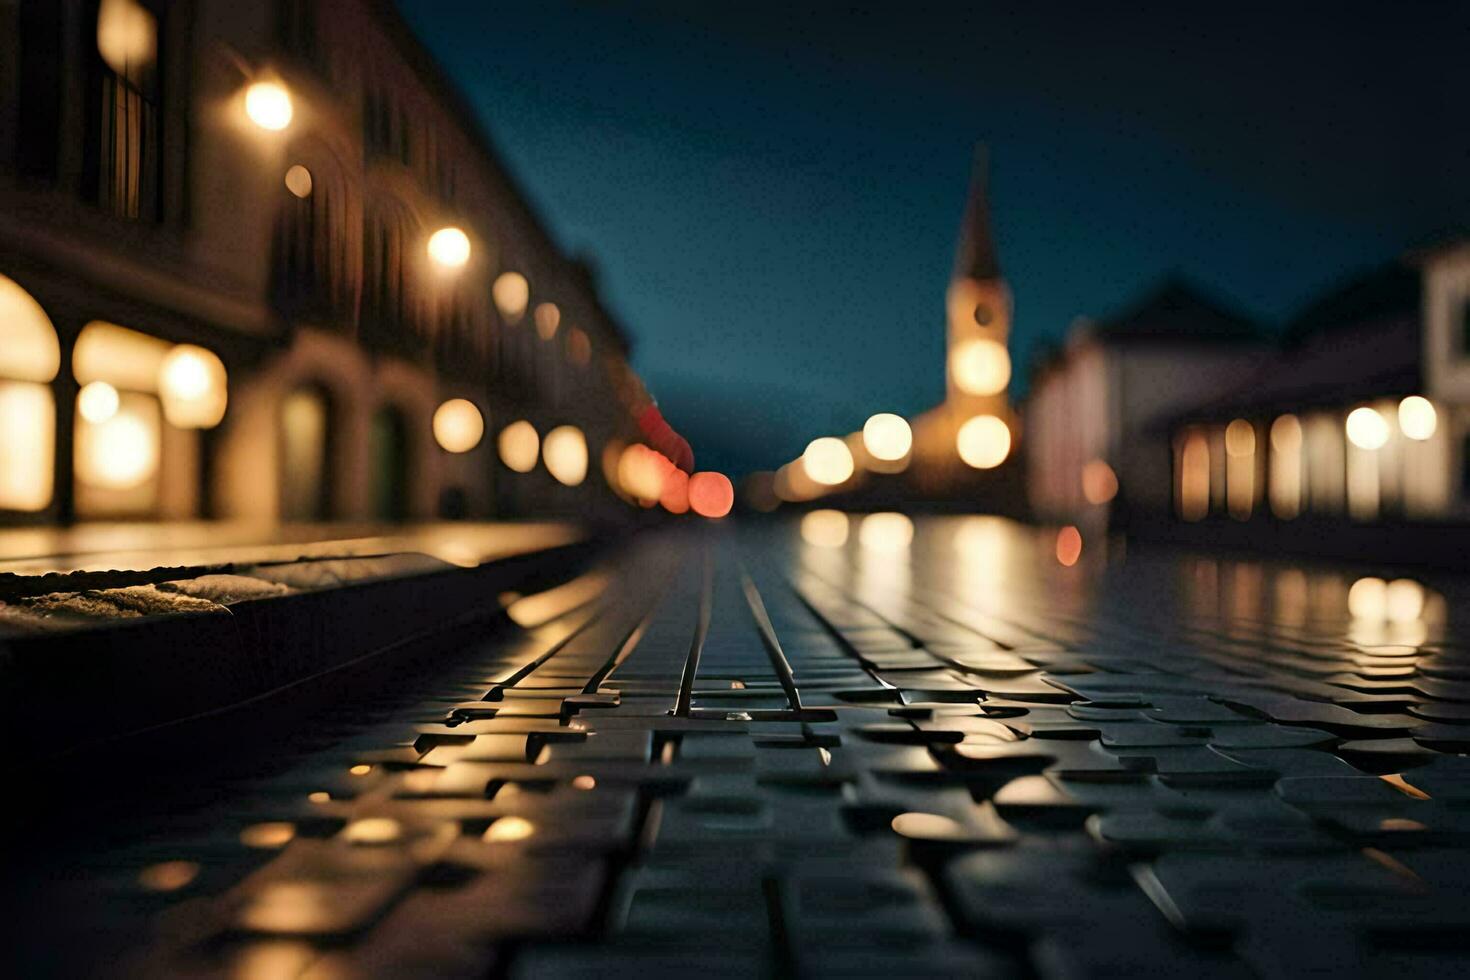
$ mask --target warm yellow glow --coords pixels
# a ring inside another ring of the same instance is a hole
[[[483,839],[488,842],[513,842],[527,839],[535,833],[535,825],[530,821],[524,818],[516,816],[506,816],[495,820],[484,833]]]
[[[452,453],[462,453],[470,451],[480,444],[484,431],[483,415],[475,404],[465,399],[449,399],[437,408],[432,419],[432,430],[437,443],[446,451]]]
[[[1437,427],[1437,413],[1433,404],[1426,398],[1417,395],[1404,398],[1398,405],[1398,418],[1400,430],[1409,438],[1418,441],[1429,440],[1434,434]]]
[[[1069,525],[1062,528],[1058,533],[1055,545],[1055,555],[1058,562],[1062,565],[1068,567],[1075,565],[1080,558],[1083,544],[1082,537],[1077,527]]]
[[[1390,435],[1389,426],[1380,413],[1372,407],[1363,406],[1353,410],[1347,417],[1345,425],[1347,437],[1353,445],[1366,450],[1375,450],[1382,447],[1387,441]]]
[[[1005,422],[993,415],[979,415],[968,420],[959,429],[956,441],[958,453],[963,462],[975,469],[988,469],[1000,465],[1009,455],[1011,444],[1011,433]]]
[[[1387,584],[1383,579],[1374,577],[1365,577],[1354,582],[1348,592],[1348,606],[1351,616],[1356,619],[1380,622],[1387,618]]]
[[[144,71],[151,67],[156,57],[157,35],[156,21],[152,13],[134,0],[102,0],[98,8],[97,37],[98,51],[105,63],[117,74],[135,83],[139,82]]]
[[[393,843],[403,835],[403,828],[396,819],[385,817],[367,817],[351,821],[342,831],[343,838],[351,843],[365,845],[379,845]]]
[[[541,450],[546,468],[557,481],[567,486],[579,486],[585,479],[588,467],[588,451],[585,437],[580,429],[569,424],[552,429],[546,436]]]
[[[1255,450],[1255,434],[1254,427],[1247,421],[1240,419],[1235,419],[1227,426],[1225,432],[1225,445],[1227,454],[1233,456],[1251,456]]]
[[[1423,587],[1417,582],[1409,579],[1398,579],[1389,583],[1385,591],[1385,610],[1388,621],[1398,623],[1411,622],[1419,618],[1423,612],[1425,604],[1425,595]]]
[[[59,343],[53,326],[39,303],[11,279],[0,275],[0,379],[46,383],[55,378],[60,366]]]
[[[582,774],[573,778],[571,785],[576,789],[586,791],[590,791],[596,787],[596,778],[588,774]]]
[[[843,440],[835,437],[822,437],[812,441],[807,447],[802,457],[802,464],[808,477],[822,486],[836,486],[848,480],[854,473],[854,461],[851,452]]]
[[[55,409],[51,388],[41,383],[0,380],[0,510],[35,511],[45,508],[52,499],[55,441]]]
[[[632,443],[623,450],[618,465],[618,484],[627,495],[649,505],[663,496],[666,470],[674,468],[665,457],[641,443]]]
[[[893,553],[905,550],[911,543],[914,532],[912,521],[904,514],[893,512],[882,512],[866,515],[859,524],[859,542],[862,548],[872,551],[884,553]]]
[[[366,776],[372,772],[372,766],[368,764],[357,764],[350,767],[348,771],[350,775],[358,777]]]
[[[245,110],[250,119],[258,126],[269,131],[277,131],[285,129],[290,123],[293,117],[292,99],[287,89],[279,83],[262,81],[254,83],[247,88],[245,95]]]
[[[284,182],[289,192],[298,198],[304,199],[311,194],[313,186],[313,179],[311,173],[305,166],[298,164],[290,167],[285,173]]]
[[[1118,480],[1111,466],[1102,459],[1093,459],[1084,465],[1081,474],[1082,493],[1089,504],[1098,505],[1109,502],[1116,496],[1118,489]]]
[[[78,424],[75,461],[77,476],[82,482],[97,488],[116,490],[132,489],[148,481],[157,472],[160,452],[160,432],[156,411],[148,412],[150,400],[141,395],[122,401],[117,411],[103,423],[94,425],[84,419]]]
[[[534,469],[539,455],[540,441],[537,431],[529,421],[519,420],[506,426],[499,434],[498,443],[499,455],[505,466],[518,473],[527,473]]]
[[[544,340],[549,340],[554,337],[560,324],[561,316],[560,311],[556,304],[551,302],[545,302],[537,305],[534,311],[533,318],[538,335]]]
[[[1303,429],[1296,416],[1288,414],[1279,417],[1272,423],[1269,440],[1270,444],[1269,489],[1272,510],[1279,518],[1288,519],[1296,517],[1301,512],[1303,473]]]
[[[808,475],[802,460],[798,459],[778,469],[773,480],[773,490],[780,501],[799,502],[813,499],[823,494],[826,488],[812,480]]]
[[[222,420],[227,406],[227,375],[223,364],[217,356],[207,349],[192,345],[177,345],[170,350],[160,364],[157,386],[167,421],[178,428],[212,428]]]
[[[1251,423],[1237,418],[1227,425],[1224,435],[1226,454],[1226,497],[1227,509],[1231,516],[1239,520],[1247,520],[1252,512],[1255,500],[1255,431]]]
[[[102,381],[94,381],[82,388],[78,394],[77,405],[78,412],[85,421],[95,424],[101,424],[114,416],[119,409],[119,394],[114,386]]]
[[[964,392],[975,395],[993,395],[1004,391],[1011,377],[1011,364],[1007,348],[998,341],[987,338],[979,338],[966,341],[957,346],[951,356],[950,371],[956,385]]]
[[[505,319],[510,322],[517,322],[524,313],[529,301],[529,284],[525,276],[518,272],[508,271],[500,275],[493,283],[492,294],[495,304]]]
[[[847,515],[840,511],[828,509],[812,510],[803,516],[800,526],[800,533],[804,542],[815,547],[828,548],[840,548],[846,544],[849,534],[849,520]]]
[[[163,363],[173,348],[168,342],[131,329],[100,321],[93,321],[84,327],[74,346],[72,360],[73,375],[79,384],[85,385],[98,380],[106,381],[121,390],[149,393],[157,393]]]
[[[289,822],[263,822],[246,826],[239,834],[240,843],[248,847],[259,849],[277,849],[283,847],[295,837],[295,825]]]
[[[189,885],[199,875],[200,865],[194,862],[179,860],[158,862],[145,868],[140,873],[138,879],[140,886],[149,891],[162,892],[176,891]]]
[[[912,431],[908,422],[900,416],[889,413],[880,413],[869,417],[863,428],[863,446],[866,452],[878,460],[895,461],[903,459],[909,452],[912,446]]]
[[[1187,521],[1199,521],[1208,514],[1210,499],[1210,452],[1207,437],[1199,430],[1192,430],[1183,438],[1179,453],[1179,484],[1178,505],[1180,517]]]
[[[457,269],[463,267],[468,261],[471,255],[471,244],[466,234],[460,228],[449,226],[435,231],[428,240],[427,248],[430,258],[437,264],[448,269]]]

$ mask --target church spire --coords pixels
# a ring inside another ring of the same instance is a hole
[[[968,196],[956,256],[954,278],[968,278],[980,281],[999,280],[1001,275],[995,244],[991,233],[988,194],[988,150],[983,143],[977,145]]]

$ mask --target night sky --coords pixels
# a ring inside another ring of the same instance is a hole
[[[1446,232],[1470,228],[1470,4],[977,4],[969,14],[904,2],[859,15],[828,4],[560,3],[511,4],[399,0],[407,18],[469,96],[510,167],[563,246],[595,257],[604,297],[635,339],[635,364],[671,422],[693,442],[701,465],[739,472],[782,464],[818,435],[851,432],[874,410],[914,415],[943,397],[943,302],[976,141],[990,146],[994,231],[1016,308],[1011,348],[1021,376],[1039,344],[1062,336],[1076,315],[1106,315],[1168,273],[1178,273],[1271,326],[1340,277]]]

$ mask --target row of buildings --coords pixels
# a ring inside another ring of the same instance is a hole
[[[0,4],[0,524],[102,518],[223,518],[267,521],[364,520],[532,513],[597,517],[621,505],[597,464],[604,451],[634,437],[648,397],[629,365],[629,339],[600,301],[590,266],[560,251],[494,152],[472,112],[387,0],[14,0]]]
[[[1044,520],[1085,520],[1108,516],[1115,522],[1153,529],[1168,523],[1236,528],[1245,523],[1279,533],[1297,527],[1464,523],[1470,516],[1470,242],[1458,241],[1409,254],[1346,281],[1303,309],[1279,332],[1269,332],[1181,281],[1169,281],[1134,307],[1110,318],[1076,323],[1062,345],[1037,364],[1024,410],[1027,484],[1031,507]]]

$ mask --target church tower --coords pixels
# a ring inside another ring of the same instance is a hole
[[[983,144],[977,150],[952,276],[947,293],[947,375],[946,400],[950,409],[964,419],[987,413],[1003,420],[1007,417],[1007,391],[1012,371],[1007,346],[1012,309],[1010,292],[1002,276],[991,231],[988,197],[988,157]]]

